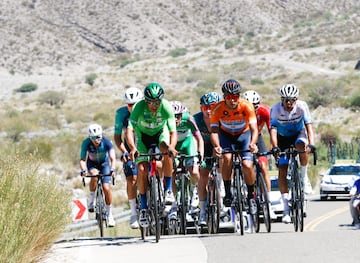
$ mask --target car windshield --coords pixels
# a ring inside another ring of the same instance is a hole
[[[330,172],[329,170],[329,175],[360,175],[360,166],[352,166],[348,165],[350,166],[335,166],[331,167]]]

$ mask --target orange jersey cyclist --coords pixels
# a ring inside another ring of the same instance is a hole
[[[240,97],[242,87],[238,81],[230,79],[223,83],[222,88],[223,96],[224,100],[217,103],[211,112],[210,119],[211,134],[210,135],[211,141],[214,147],[215,155],[223,157],[222,174],[224,183],[225,191],[224,206],[230,206],[232,201],[231,187],[232,171],[232,160],[230,152],[222,155],[222,150],[230,150],[235,143],[237,149],[242,150],[250,150],[250,152],[245,152],[241,153],[244,178],[248,188],[248,197],[250,204],[250,212],[256,204],[253,198],[255,175],[253,165],[253,157],[252,153],[256,153],[258,149],[256,144],[258,137],[257,119],[253,105],[248,101]]]

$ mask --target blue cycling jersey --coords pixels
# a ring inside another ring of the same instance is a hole
[[[86,159],[87,153],[88,155],[88,159],[94,162],[99,163],[109,162],[109,151],[114,150],[114,148],[113,144],[110,139],[106,138],[108,137],[103,137],[100,144],[98,148],[95,147],[90,138],[86,138],[81,144],[80,159]]]

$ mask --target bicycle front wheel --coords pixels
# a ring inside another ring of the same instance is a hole
[[[186,226],[186,214],[187,210],[186,195],[186,181],[185,174],[182,173],[181,176],[181,183],[180,202],[179,211],[180,229],[180,233],[185,235],[187,231]]]
[[[269,203],[265,181],[262,173],[260,172],[258,175],[256,184],[257,190],[256,189],[257,198],[257,202],[258,208],[257,212],[258,218],[257,224],[255,227],[256,232],[259,232],[260,228],[260,215],[262,212],[263,218],[263,219],[267,232],[271,232],[271,228],[270,209]]]
[[[96,197],[96,217],[100,233],[100,237],[103,237],[104,235],[104,223],[105,219],[104,216],[105,210],[105,206],[102,188],[98,186]]]
[[[300,232],[303,232],[304,226],[304,213],[303,209],[304,199],[304,195],[303,190],[301,186],[301,181],[299,177],[299,175],[297,172],[295,179],[295,190],[297,194],[296,204],[296,208],[297,212],[296,211],[298,226]]]
[[[220,215],[220,195],[217,183],[216,178],[210,178],[209,182],[208,199],[208,233],[210,234],[214,234],[218,233],[219,229]]]
[[[158,180],[156,176],[152,176],[151,179],[151,197],[150,195],[151,202],[152,214],[151,216],[152,220],[151,225],[152,223],[152,228],[154,229],[155,233],[156,242],[158,242],[160,238],[160,233],[161,229],[160,228],[159,209],[158,202],[159,202],[158,187]]]
[[[243,205],[243,201],[244,197],[241,190],[243,183],[241,176],[240,171],[238,168],[234,168],[234,178],[235,198],[235,223],[234,232],[236,232],[242,235],[244,235],[244,223],[243,210],[244,212]]]

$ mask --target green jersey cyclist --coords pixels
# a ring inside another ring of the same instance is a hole
[[[129,122],[126,132],[126,139],[130,148],[130,159],[134,161],[137,154],[147,154],[152,144],[156,144],[163,153],[167,152],[171,155],[176,155],[175,147],[177,142],[177,135],[175,118],[172,107],[169,102],[164,98],[164,89],[157,83],[154,82],[147,85],[144,90],[144,98],[136,103],[130,115]],[[147,174],[148,176],[148,158],[140,157],[135,159],[138,166],[138,188],[140,195],[140,208],[139,223],[141,227],[147,227],[149,226],[147,207],[148,209],[146,193],[148,184]],[[173,161],[170,155],[164,155],[162,161],[162,169],[164,176],[165,204],[172,204],[175,200],[172,190]]]

